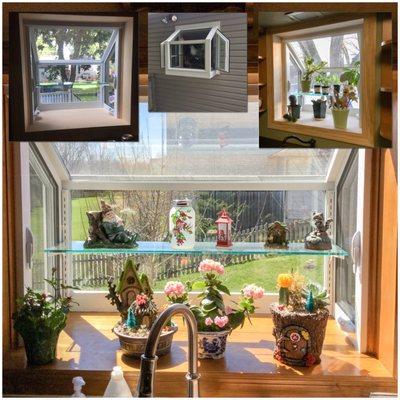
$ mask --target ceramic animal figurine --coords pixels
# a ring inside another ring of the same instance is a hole
[[[323,213],[317,213],[313,212],[313,219],[316,229],[311,232],[306,236],[305,241],[305,248],[313,250],[328,250],[332,249],[332,245],[331,240],[327,232],[334,219],[329,219],[324,221]]]

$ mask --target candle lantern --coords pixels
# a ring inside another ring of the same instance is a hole
[[[218,219],[216,220],[217,228],[217,247],[232,247],[231,232],[231,226],[233,221],[230,217],[228,212],[224,209],[218,213]]]

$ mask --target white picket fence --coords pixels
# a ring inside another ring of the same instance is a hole
[[[70,103],[75,103],[83,101],[70,90],[68,91],[61,91],[44,93],[40,93],[40,100],[41,104],[49,104]],[[97,100],[99,95],[97,92]]]

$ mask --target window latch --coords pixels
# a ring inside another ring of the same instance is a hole
[[[356,231],[353,236],[352,238],[351,245],[351,255],[353,262],[353,273],[356,274],[358,268],[360,267],[361,263],[361,235],[360,231]]]
[[[25,245],[26,255],[26,261],[30,270],[32,267],[32,259],[34,250],[33,243],[33,235],[29,228],[26,228],[26,241]]]

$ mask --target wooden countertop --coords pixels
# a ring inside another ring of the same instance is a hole
[[[294,368],[282,364],[273,359],[274,339],[272,335],[272,322],[270,317],[253,317],[251,326],[247,321],[243,328],[235,330],[229,337],[225,358],[218,360],[200,360],[200,388],[203,396],[222,396],[227,397],[300,395],[311,396],[337,395],[341,397],[367,395],[372,391],[395,392],[396,382],[377,359],[357,352],[343,334],[334,320],[329,320],[323,351],[321,364],[311,368],[302,367]],[[100,396],[107,383],[110,372],[115,364],[122,366],[131,388],[135,387],[140,364],[140,360],[133,360],[123,355],[119,348],[119,341],[110,330],[119,318],[117,313],[71,313],[66,328],[60,336],[57,352],[57,360],[50,365],[37,367],[26,367],[24,352],[22,348],[3,357],[3,365],[6,372],[3,378],[4,392],[19,394],[24,388],[38,394],[45,393],[45,389],[41,383],[45,384],[50,376],[57,377],[59,388],[55,385],[51,388],[53,394],[70,393],[72,376],[81,375],[86,379],[85,393]],[[161,357],[158,362],[156,378],[156,394],[160,396],[185,396],[186,355],[187,351],[186,330],[181,319],[178,315],[174,320],[180,327],[174,338],[171,354]],[[18,382],[9,382],[10,378],[19,376]],[[24,378],[26,383],[21,383]]]

